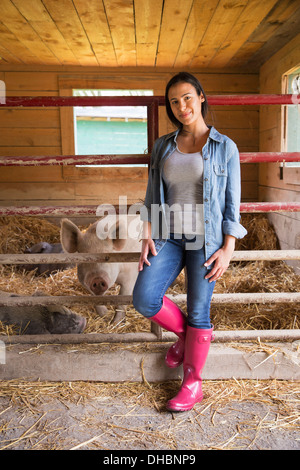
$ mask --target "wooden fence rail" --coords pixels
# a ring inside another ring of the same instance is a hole
[[[58,296],[30,296],[6,297],[0,300],[1,306],[9,307],[34,306],[39,305],[44,306],[61,304],[59,305],[70,306],[77,304],[106,305],[128,305],[132,304],[132,295],[108,295],[96,296],[92,295]],[[274,293],[235,293],[213,294],[212,300],[212,304],[237,304],[242,303],[246,304],[255,303],[294,303],[300,301],[300,293],[296,292],[276,292]],[[178,294],[176,295],[168,295],[168,297],[176,302],[181,303],[186,302],[186,294]]]
[[[113,105],[124,106],[130,104],[147,106],[148,126],[148,149],[150,153],[154,141],[158,136],[158,107],[164,105],[164,97],[51,97],[7,97],[2,107],[87,106]],[[91,165],[140,163],[149,164],[150,154],[146,155],[116,155],[112,156],[98,155],[92,156],[84,155],[24,157],[0,157],[0,166],[71,165],[87,164]],[[0,265],[15,265],[61,263],[122,262],[137,262],[141,253],[76,254],[10,254],[0,255]],[[8,306],[56,305],[54,304],[72,305],[80,303],[89,304],[132,304],[132,296],[108,295],[103,296],[81,295],[74,296],[6,297],[0,301],[0,305]],[[97,206],[36,207],[32,206],[12,207],[0,207],[0,216],[15,215],[46,216],[96,216]],[[292,303],[300,301],[300,292],[282,292],[260,293],[236,293],[214,294],[211,303]],[[99,342],[98,337],[110,342],[154,341],[165,339],[169,336],[163,335],[161,329],[153,329],[151,333],[140,333],[97,335],[51,335],[50,339],[45,334],[44,341],[73,342]],[[300,103],[300,95],[238,95],[220,96],[208,96],[209,105],[259,105],[266,104],[279,105]],[[278,260],[300,260],[300,250],[264,250],[262,251],[235,251],[231,261]],[[300,212],[300,202],[256,202],[254,203],[241,203],[240,212],[260,213],[277,212]],[[217,332],[220,341],[234,337],[237,341],[256,336],[277,339],[300,339],[300,330],[287,330],[268,333],[263,331],[253,332]],[[276,162],[299,161],[299,152],[258,152],[254,153],[240,153],[240,163],[257,162]],[[179,303],[186,300],[186,294],[168,296]],[[14,341],[27,342],[31,340],[17,336]],[[6,342],[14,339],[2,337]],[[38,342],[44,342],[39,335]],[[32,338],[32,342],[37,342],[37,339]]]
[[[57,254],[0,254],[0,265],[40,264],[63,263],[97,263],[120,262],[138,262],[141,253],[122,252],[124,253],[97,253],[93,254],[87,253],[77,253],[71,254],[67,253]],[[235,251],[230,261],[259,261],[296,260],[300,260],[300,250],[247,250],[243,251]]]
[[[99,206],[93,205],[89,205],[87,206],[84,205],[80,206],[6,206],[0,207],[0,216],[32,216],[71,217],[82,216],[96,217]],[[253,202],[251,203],[240,203],[240,213],[258,213],[281,212],[300,212],[300,202]],[[114,208],[116,214],[118,212],[118,207]],[[138,212],[138,204],[134,206]],[[115,206],[110,205],[110,209]]]
[[[156,334],[149,332],[136,332],[134,333],[96,333],[82,334],[24,335],[2,336],[0,340],[9,345],[16,344],[60,344],[88,344],[111,343],[123,343],[158,342],[158,341],[167,342],[174,342],[178,338],[175,334],[168,332],[163,332],[159,339]],[[300,330],[290,330],[283,329],[279,330],[223,330],[219,330],[215,331],[214,343],[226,343],[244,341],[279,341],[283,342],[290,341],[295,341],[300,339]]]
[[[144,165],[150,163],[150,154],[122,154],[118,155],[72,155],[40,156],[0,156],[0,166],[50,166],[57,165],[61,166],[92,165],[121,165],[126,164]],[[240,163],[275,162],[296,162],[300,161],[300,152],[240,152]]]

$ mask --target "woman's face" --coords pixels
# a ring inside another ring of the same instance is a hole
[[[202,102],[205,100],[202,94],[199,96],[194,86],[189,83],[181,82],[177,84],[172,86],[169,90],[168,96],[172,112],[177,120],[185,126],[195,123],[199,118],[203,120],[201,112]]]

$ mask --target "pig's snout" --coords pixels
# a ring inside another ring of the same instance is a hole
[[[90,282],[90,286],[89,286],[92,292],[96,295],[100,295],[102,294],[108,289],[109,285],[108,281],[103,277],[101,276],[97,276],[99,277],[94,277]]]

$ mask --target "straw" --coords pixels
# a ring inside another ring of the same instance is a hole
[[[2,415],[2,431],[4,440],[0,443],[0,450],[6,448],[16,448],[20,445],[37,449],[57,448],[64,449],[95,448],[105,448],[105,438],[112,438],[117,448],[134,448],[142,442],[151,449],[177,449],[177,434],[190,432],[203,434],[208,418],[217,431],[220,421],[233,412],[243,413],[243,419],[236,419],[236,428],[226,440],[216,433],[202,447],[209,449],[250,449],[255,447],[261,433],[267,431],[299,431],[299,417],[300,391],[299,382],[271,380],[264,381],[231,379],[219,381],[206,380],[203,385],[204,395],[204,402],[195,405],[194,409],[184,414],[176,415],[170,420],[170,414],[166,412],[165,403],[178,391],[179,381],[151,384],[151,390],[146,383],[135,383],[59,382],[28,382],[21,380],[2,381],[0,389],[0,398],[6,401],[6,411],[9,412],[10,406],[17,407],[20,423],[29,416],[41,415],[18,437],[5,440],[5,436],[9,423],[4,424],[5,410]],[[72,440],[72,431],[62,428],[53,427],[54,420],[48,423],[45,411],[40,411],[42,405],[54,404],[54,399],[62,403],[68,410],[72,404],[90,405],[96,409],[108,403],[127,403],[117,408],[118,415],[101,418],[101,413],[94,423],[91,415],[78,422],[79,429],[88,431],[87,438]],[[139,413],[143,413],[147,408],[151,409],[154,417],[166,413],[159,425],[150,430],[145,424],[144,420],[139,420]],[[66,430],[70,440],[65,443],[55,431]],[[128,417],[128,409],[134,411],[135,420],[125,421]],[[258,414],[256,405],[263,405],[262,411],[267,409],[263,415]],[[189,441],[189,449],[193,450],[193,440]],[[248,401],[252,406],[247,407]]]
[[[214,293],[251,292],[300,292],[300,276],[296,275],[293,269],[283,261],[233,262],[216,285]],[[300,328],[300,322],[299,318],[300,306],[290,304],[237,304],[225,305],[213,304],[211,308],[211,320],[216,329],[223,330],[240,329],[244,330],[255,329],[291,329]],[[0,269],[0,290],[16,293],[22,295],[31,295],[38,290],[48,295],[86,295],[87,291],[79,284],[76,268],[60,271],[47,277],[37,276],[32,273],[24,272],[17,267],[3,266]],[[13,253],[22,252],[29,246],[40,241],[46,241],[50,243],[59,241],[59,227],[46,220],[33,217],[0,217],[0,253]],[[127,306],[126,318],[117,325],[111,323],[114,313],[114,306],[108,306],[108,314],[104,317],[99,317],[92,305],[83,305],[77,304],[71,307],[77,313],[87,318],[87,324],[85,333],[111,333],[146,332],[150,330],[150,322],[136,312],[132,305]],[[273,228],[264,214],[243,214],[242,223],[248,229],[248,234],[243,240],[237,240],[236,250],[278,249],[279,243]],[[185,293],[184,273],[182,272],[168,292],[174,294]],[[18,329],[10,326],[0,324],[0,335],[18,334]],[[118,294],[119,286],[113,286],[106,295]],[[185,304],[181,307],[186,310]]]

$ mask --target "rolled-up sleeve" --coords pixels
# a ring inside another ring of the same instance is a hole
[[[150,160],[150,170],[149,170],[147,187],[144,202],[144,204],[141,209],[140,215],[141,221],[147,221],[151,222],[151,211],[152,205],[156,203],[160,203],[160,181],[158,165],[157,161],[159,152],[161,148],[162,143],[165,141],[163,137],[156,140],[153,147]]]
[[[239,239],[243,238],[247,234],[247,230],[240,224],[240,212],[241,190],[240,161],[238,148],[232,141],[232,149],[227,164],[227,182],[225,200],[225,211],[222,224],[223,234],[227,234]]]
[[[157,141],[155,141],[150,160],[150,169],[148,175],[148,180],[146,192],[144,201],[144,205],[141,208],[140,217],[142,221],[147,221],[151,222],[151,206],[153,203],[153,190],[154,192],[153,184],[153,180],[152,171],[153,163],[156,153]]]
[[[153,194],[152,189],[152,175],[151,166],[149,171],[147,188],[144,203],[140,210],[140,217],[142,221],[151,221],[151,214],[152,194]]]

